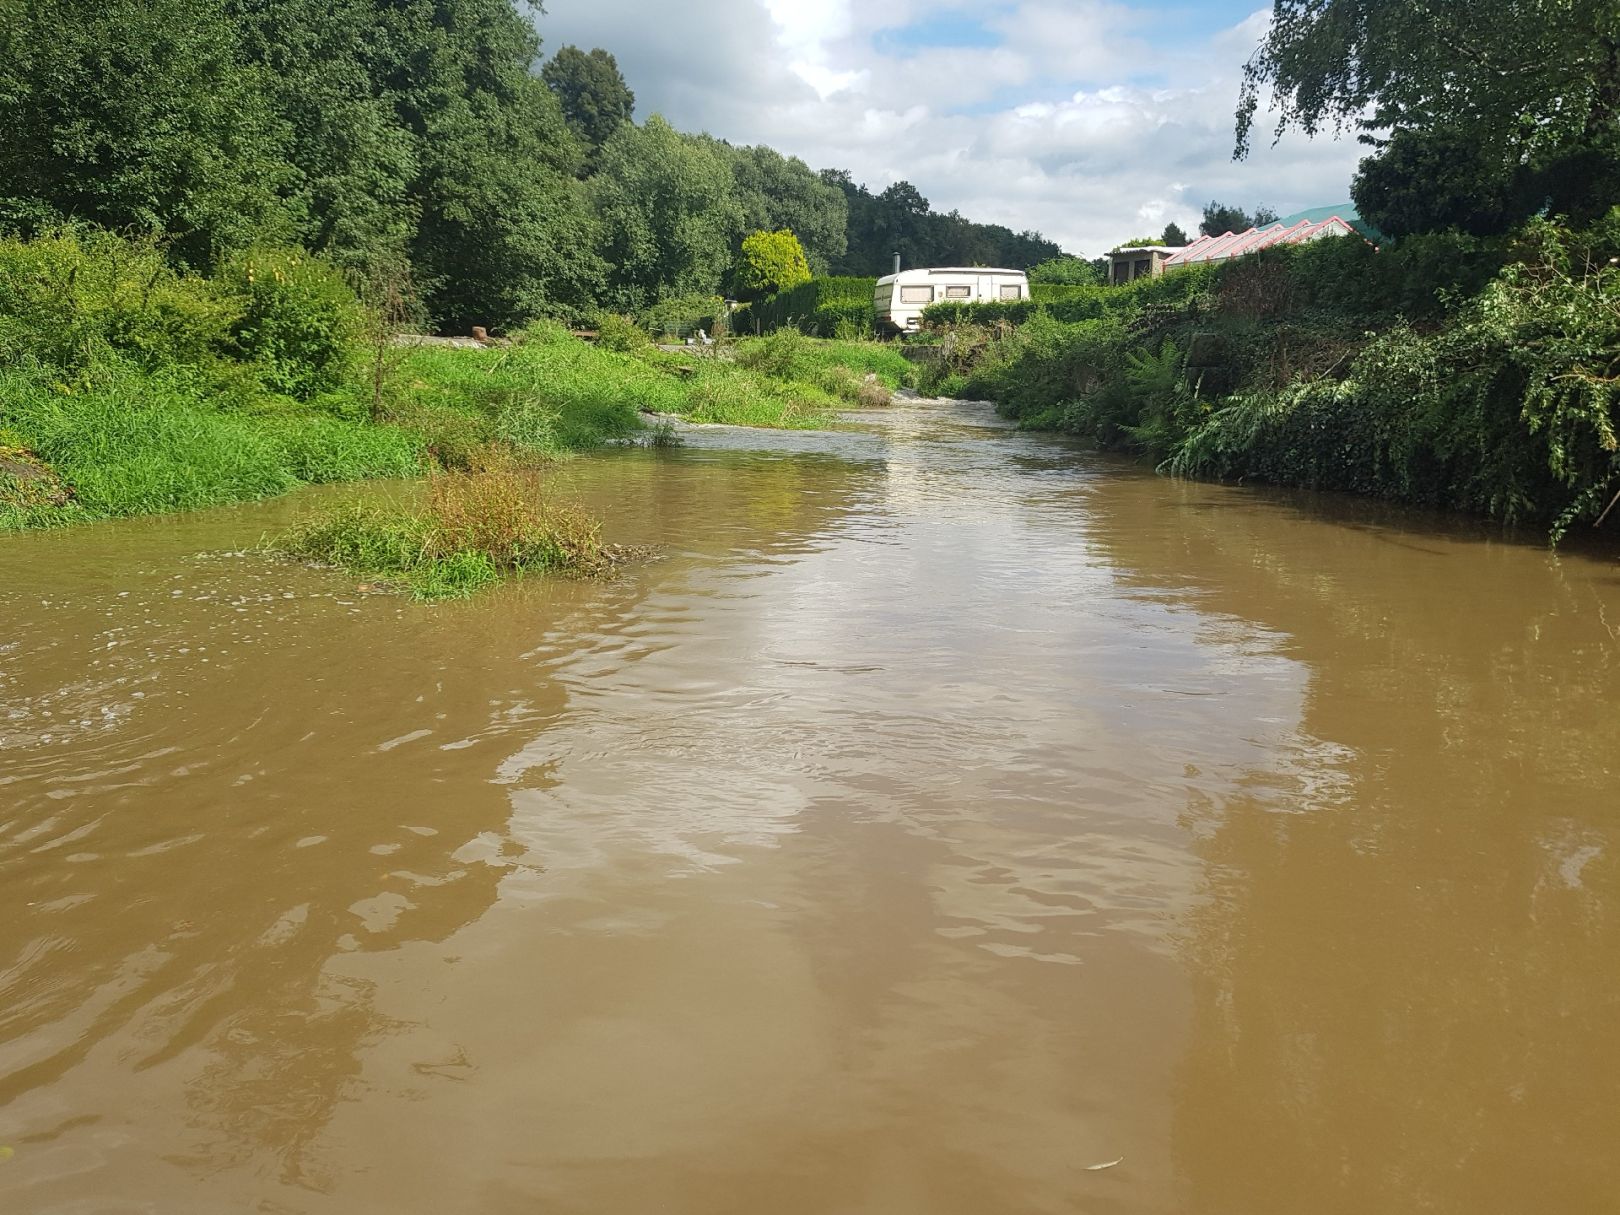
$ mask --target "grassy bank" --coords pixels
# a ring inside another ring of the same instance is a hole
[[[305,484],[483,468],[496,456],[521,463],[550,460],[607,444],[652,439],[648,414],[761,426],[819,426],[852,405],[882,403],[910,369],[898,354],[871,343],[817,343],[794,334],[740,343],[721,358],[710,352],[660,352],[644,337],[590,346],[556,325],[538,324],[502,346],[473,350],[428,346],[401,349],[335,269],[297,250],[263,250],[235,257],[207,277],[174,270],[157,246],[101,234],[64,234],[28,242],[0,239],[0,531],[206,507],[279,494]]]
[[[1619,208],[1603,222],[1579,232],[1538,220],[1512,238],[1488,241],[1451,234],[1410,238],[1379,250],[1350,237],[1279,249],[1120,288],[1089,288],[1020,315],[936,313],[932,319],[943,357],[930,375],[942,391],[989,399],[1024,426],[1078,433],[1102,446],[1136,451],[1180,475],[1336,490],[1562,528],[1598,517],[1620,486],[1620,267]]]

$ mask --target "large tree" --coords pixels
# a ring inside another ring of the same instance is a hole
[[[684,137],[656,114],[644,124],[622,126],[603,148],[601,168],[590,183],[592,199],[602,224],[601,252],[607,266],[607,298],[614,307],[635,311],[668,296],[715,293],[741,237],[744,222],[729,162],[707,141]]]
[[[619,128],[633,119],[635,99],[612,54],[600,48],[585,52],[572,45],[564,45],[544,67],[540,77],[558,98],[569,128],[587,149],[587,165],[594,169],[602,147]]]
[[[295,174],[284,154],[285,124],[266,94],[270,83],[262,69],[240,61],[235,26],[216,0],[0,0],[0,225],[31,231],[71,220],[169,236],[178,257],[205,264],[221,251],[254,240],[294,237],[295,224],[280,196]]]
[[[1620,153],[1620,3],[1602,0],[1275,0],[1272,23],[1261,45],[1246,66],[1237,114],[1237,155],[1247,153],[1262,95],[1274,98],[1277,135],[1293,127],[1312,135],[1324,130],[1445,132],[1473,143],[1502,180],[1531,164],[1545,172],[1549,198],[1561,209],[1587,212],[1613,202],[1615,154]]]
[[[739,203],[748,230],[791,230],[800,240],[813,273],[826,274],[832,265],[845,255],[847,248],[848,208],[843,192],[809,169],[802,160],[783,155],[766,146],[735,147],[716,141],[715,146],[731,163]]]
[[[1362,219],[1390,237],[1451,229],[1482,236],[1506,232],[1528,218],[1545,200],[1537,175],[1526,166],[1506,168],[1473,138],[1450,130],[1397,130],[1380,154],[1364,159],[1352,184],[1352,198]]]

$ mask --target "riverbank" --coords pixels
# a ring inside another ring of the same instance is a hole
[[[1620,218],[1620,208],[1582,230],[1538,219],[1511,237],[1484,239],[1449,233],[1412,237],[1377,248],[1354,236],[1276,249],[1117,287],[1077,289],[1071,298],[1044,305],[937,306],[928,313],[942,352],[926,383],[940,391],[991,400],[1023,427],[1077,434],[1102,447],[1139,453],[1171,473],[1194,478],[1340,491],[1548,527],[1555,537],[1572,525],[1597,521],[1620,484]]]
[[[308,484],[477,470],[493,463],[537,466],[609,444],[670,441],[668,428],[647,418],[667,414],[698,421],[795,428],[826,425],[840,409],[884,403],[910,372],[898,353],[872,342],[816,342],[791,333],[737,344],[725,360],[703,351],[664,353],[629,322],[603,324],[600,344],[581,342],[558,324],[536,323],[496,349],[403,346],[335,269],[296,250],[260,251],[231,260],[207,277],[174,270],[156,247],[101,235],[68,235],[0,245],[0,531],[202,508],[272,496]]]

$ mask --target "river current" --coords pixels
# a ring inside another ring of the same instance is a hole
[[[1012,432],[979,405],[910,401],[822,434],[695,429],[684,448],[576,459],[556,478],[607,522],[606,538],[655,550],[608,581],[526,580],[464,602],[422,606],[260,555],[257,542],[326,501],[407,489],[344,487],[228,510],[0,538],[0,1205],[7,1215],[815,1213],[1258,1215],[1620,1211],[1620,567],[1608,554],[1551,553],[1536,538],[1354,502],[1173,481],[1052,439]]]

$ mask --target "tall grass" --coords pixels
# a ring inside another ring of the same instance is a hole
[[[736,357],[740,365],[778,382],[809,384],[829,395],[858,405],[879,405],[888,403],[893,389],[911,381],[914,369],[894,345],[870,341],[844,340],[815,341],[793,330],[784,328],[766,337],[739,342]]]
[[[217,409],[186,377],[149,373],[118,359],[105,359],[71,386],[34,371],[0,369],[0,426],[53,470],[72,491],[68,504],[0,518],[0,528],[195,509],[279,494],[305,483],[415,474],[419,467],[420,438],[398,428],[346,421],[326,415],[287,413],[264,417]]]
[[[585,576],[599,575],[612,565],[612,552],[600,541],[600,525],[574,506],[553,500],[546,491],[543,475],[536,470],[507,465],[467,472],[437,474],[430,479],[426,504],[421,510],[401,512],[356,504],[315,518],[278,539],[274,547],[286,555],[396,582],[416,598],[430,600],[465,596],[505,578],[541,571],[559,571]]]
[[[309,483],[414,475],[427,467],[472,472],[503,460],[533,463],[621,441],[671,442],[671,426],[647,427],[649,414],[755,426],[820,427],[850,403],[881,404],[908,369],[897,353],[866,342],[813,343],[793,333],[742,346],[736,359],[659,351],[627,325],[605,324],[603,345],[582,344],[557,325],[536,325],[512,344],[479,351],[428,346],[401,353],[390,343],[391,323],[368,312],[337,268],[300,250],[255,249],[221,264],[211,277],[177,270],[156,242],[68,231],[27,241],[0,237],[0,499],[0,529],[208,507],[278,494]],[[477,562],[456,556],[466,578]]]

